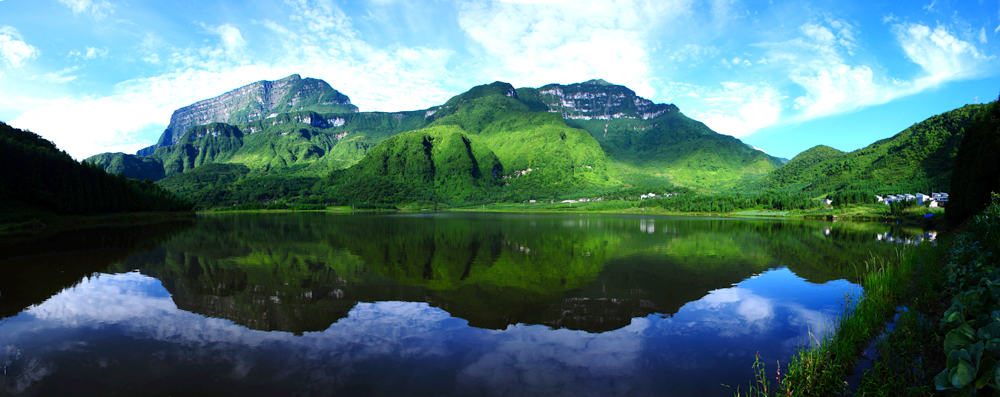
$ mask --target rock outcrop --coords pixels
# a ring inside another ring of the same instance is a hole
[[[635,92],[624,86],[611,84],[603,80],[598,79],[569,85],[551,84],[538,88],[539,98],[549,107],[549,111],[562,114],[565,119],[580,119],[589,120],[593,119],[608,120],[622,118],[629,118],[647,120],[653,119],[669,112],[677,112],[678,108],[671,104],[657,104],[647,99],[637,96]]]
[[[216,122],[222,122],[235,125],[261,120],[283,113],[304,110],[310,110],[318,113],[357,112],[358,108],[351,104],[349,97],[332,88],[329,84],[322,80],[307,78],[303,79],[300,75],[294,74],[283,79],[272,81],[262,80],[236,89],[216,97],[198,102],[174,111],[168,125],[157,144],[140,150],[136,155],[145,156],[153,154],[156,148],[176,144],[189,128]]]

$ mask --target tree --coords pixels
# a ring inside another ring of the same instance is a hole
[[[967,130],[958,151],[952,175],[951,192],[947,209],[948,216],[951,221],[959,224],[988,206],[991,192],[1000,192],[1000,120],[1000,100],[993,102],[975,115],[973,122]]]

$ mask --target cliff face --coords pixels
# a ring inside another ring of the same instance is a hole
[[[549,107],[549,111],[562,114],[565,119],[575,119],[590,120],[594,119],[607,120],[626,118],[647,120],[655,118],[669,112],[677,112],[678,108],[671,104],[656,104],[651,101],[636,95],[635,92],[623,86],[611,84],[603,80],[591,80],[587,82],[567,85],[552,84],[544,86],[538,89],[539,99]]]
[[[174,111],[168,125],[157,144],[140,150],[136,155],[145,156],[152,155],[156,148],[176,144],[188,129],[194,126],[220,122],[236,125],[264,119],[282,113],[303,110],[309,110],[320,113],[357,112],[357,107],[351,104],[349,97],[337,91],[324,81],[310,78],[302,79],[297,73],[283,79],[272,81],[263,80],[247,85],[210,99],[200,101]]]

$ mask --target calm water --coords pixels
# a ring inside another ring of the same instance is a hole
[[[359,395],[606,395],[729,396],[752,381],[751,365],[758,351],[772,375],[776,361],[787,362],[797,348],[822,335],[838,312],[845,294],[858,292],[856,268],[871,254],[900,248],[890,241],[913,233],[879,224],[594,215],[444,214],[388,215],[307,213],[200,216],[194,222],[128,229],[107,229],[61,234],[49,240],[0,250],[0,362],[5,392],[14,395],[120,394]]]

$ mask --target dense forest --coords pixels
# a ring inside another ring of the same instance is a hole
[[[25,212],[48,212],[63,215],[90,214],[143,211],[183,211],[192,209],[192,204],[166,191],[149,180],[141,181],[107,173],[102,167],[93,164],[77,162],[50,142],[31,132],[14,128],[0,121],[0,169],[8,170],[0,174],[0,202],[6,210],[1,216],[3,221],[14,221]]]
[[[976,115],[959,148],[951,181],[953,198],[949,208],[949,215],[957,221],[964,220],[986,208],[991,199],[991,193],[1000,192],[1000,121],[1000,97]]]

